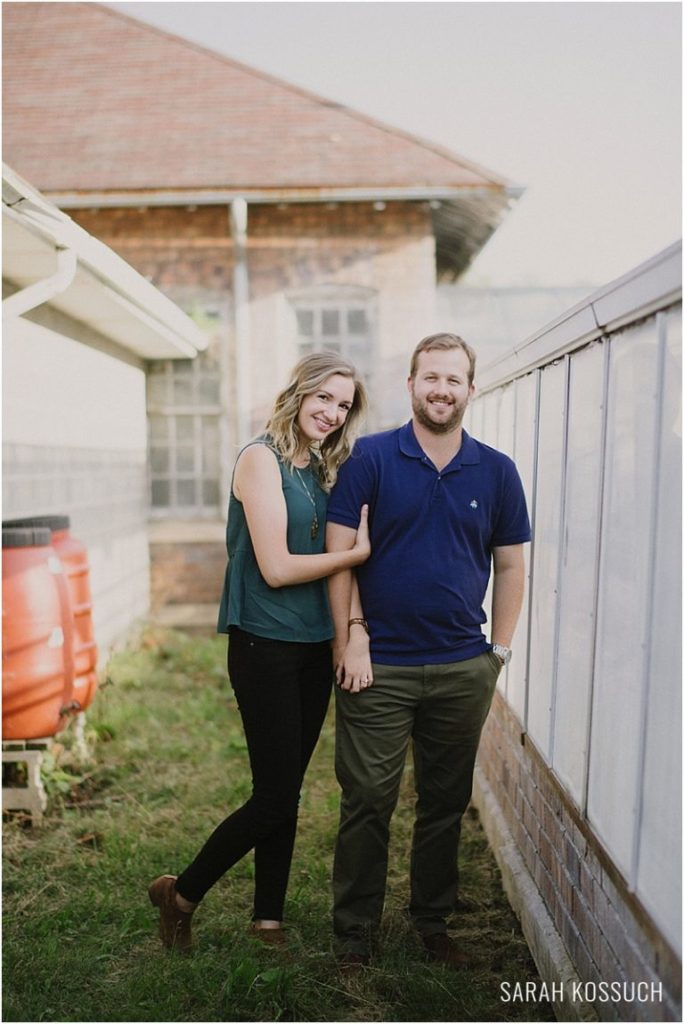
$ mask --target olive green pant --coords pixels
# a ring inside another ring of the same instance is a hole
[[[501,665],[493,653],[487,652],[469,660],[441,665],[405,666],[373,665],[374,685],[356,695],[336,689],[336,775],[342,790],[340,821],[333,868],[334,928],[340,950],[367,954],[382,915],[387,875],[390,820],[397,802],[408,746],[412,740],[417,803],[411,853],[409,913],[417,930],[425,935],[446,930],[446,919],[454,910],[458,887],[457,855],[462,816],[471,797],[474,764],[481,731],[488,713]]]

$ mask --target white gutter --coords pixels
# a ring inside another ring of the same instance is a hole
[[[40,305],[51,300],[69,287],[74,279],[78,264],[77,254],[72,248],[58,248],[57,253],[58,270],[52,275],[24,288],[2,301],[2,315],[3,319],[14,316],[21,316]]]
[[[208,338],[185,313],[117,254],[91,235],[39,193],[3,163],[3,215],[34,235],[57,252],[58,272],[45,279],[32,283],[3,302],[3,316],[18,315],[64,292],[75,280],[78,285],[85,277],[95,278],[119,306],[171,344],[178,355],[191,358],[208,347]],[[71,279],[67,279],[72,259],[75,264],[72,268]],[[24,300],[30,304],[22,309]],[[68,251],[72,256],[60,255]]]
[[[401,201],[449,201],[471,196],[485,197],[502,193],[512,199],[519,199],[526,189],[522,186],[514,185],[492,186],[429,186],[390,187],[311,188],[259,190],[238,190],[231,189],[146,191],[86,193],[52,191],[49,199],[62,209],[126,207],[201,205],[226,205],[240,199],[253,203],[266,204],[291,203]]]

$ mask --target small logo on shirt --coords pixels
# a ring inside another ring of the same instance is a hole
[[[476,499],[473,499],[470,503],[470,507],[473,509],[477,509],[478,507],[478,503]]]

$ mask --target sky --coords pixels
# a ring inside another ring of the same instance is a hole
[[[679,3],[322,2],[138,3],[107,3],[111,7],[438,144],[525,187],[524,194],[474,262],[462,283],[487,286],[599,286],[626,272],[681,237],[681,8]]]

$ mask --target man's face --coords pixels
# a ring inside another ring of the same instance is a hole
[[[465,351],[459,348],[450,350],[432,350],[419,353],[416,375],[408,381],[414,416],[423,427],[435,434],[449,433],[460,426],[468,403],[474,392],[474,386],[468,384],[469,360]]]

